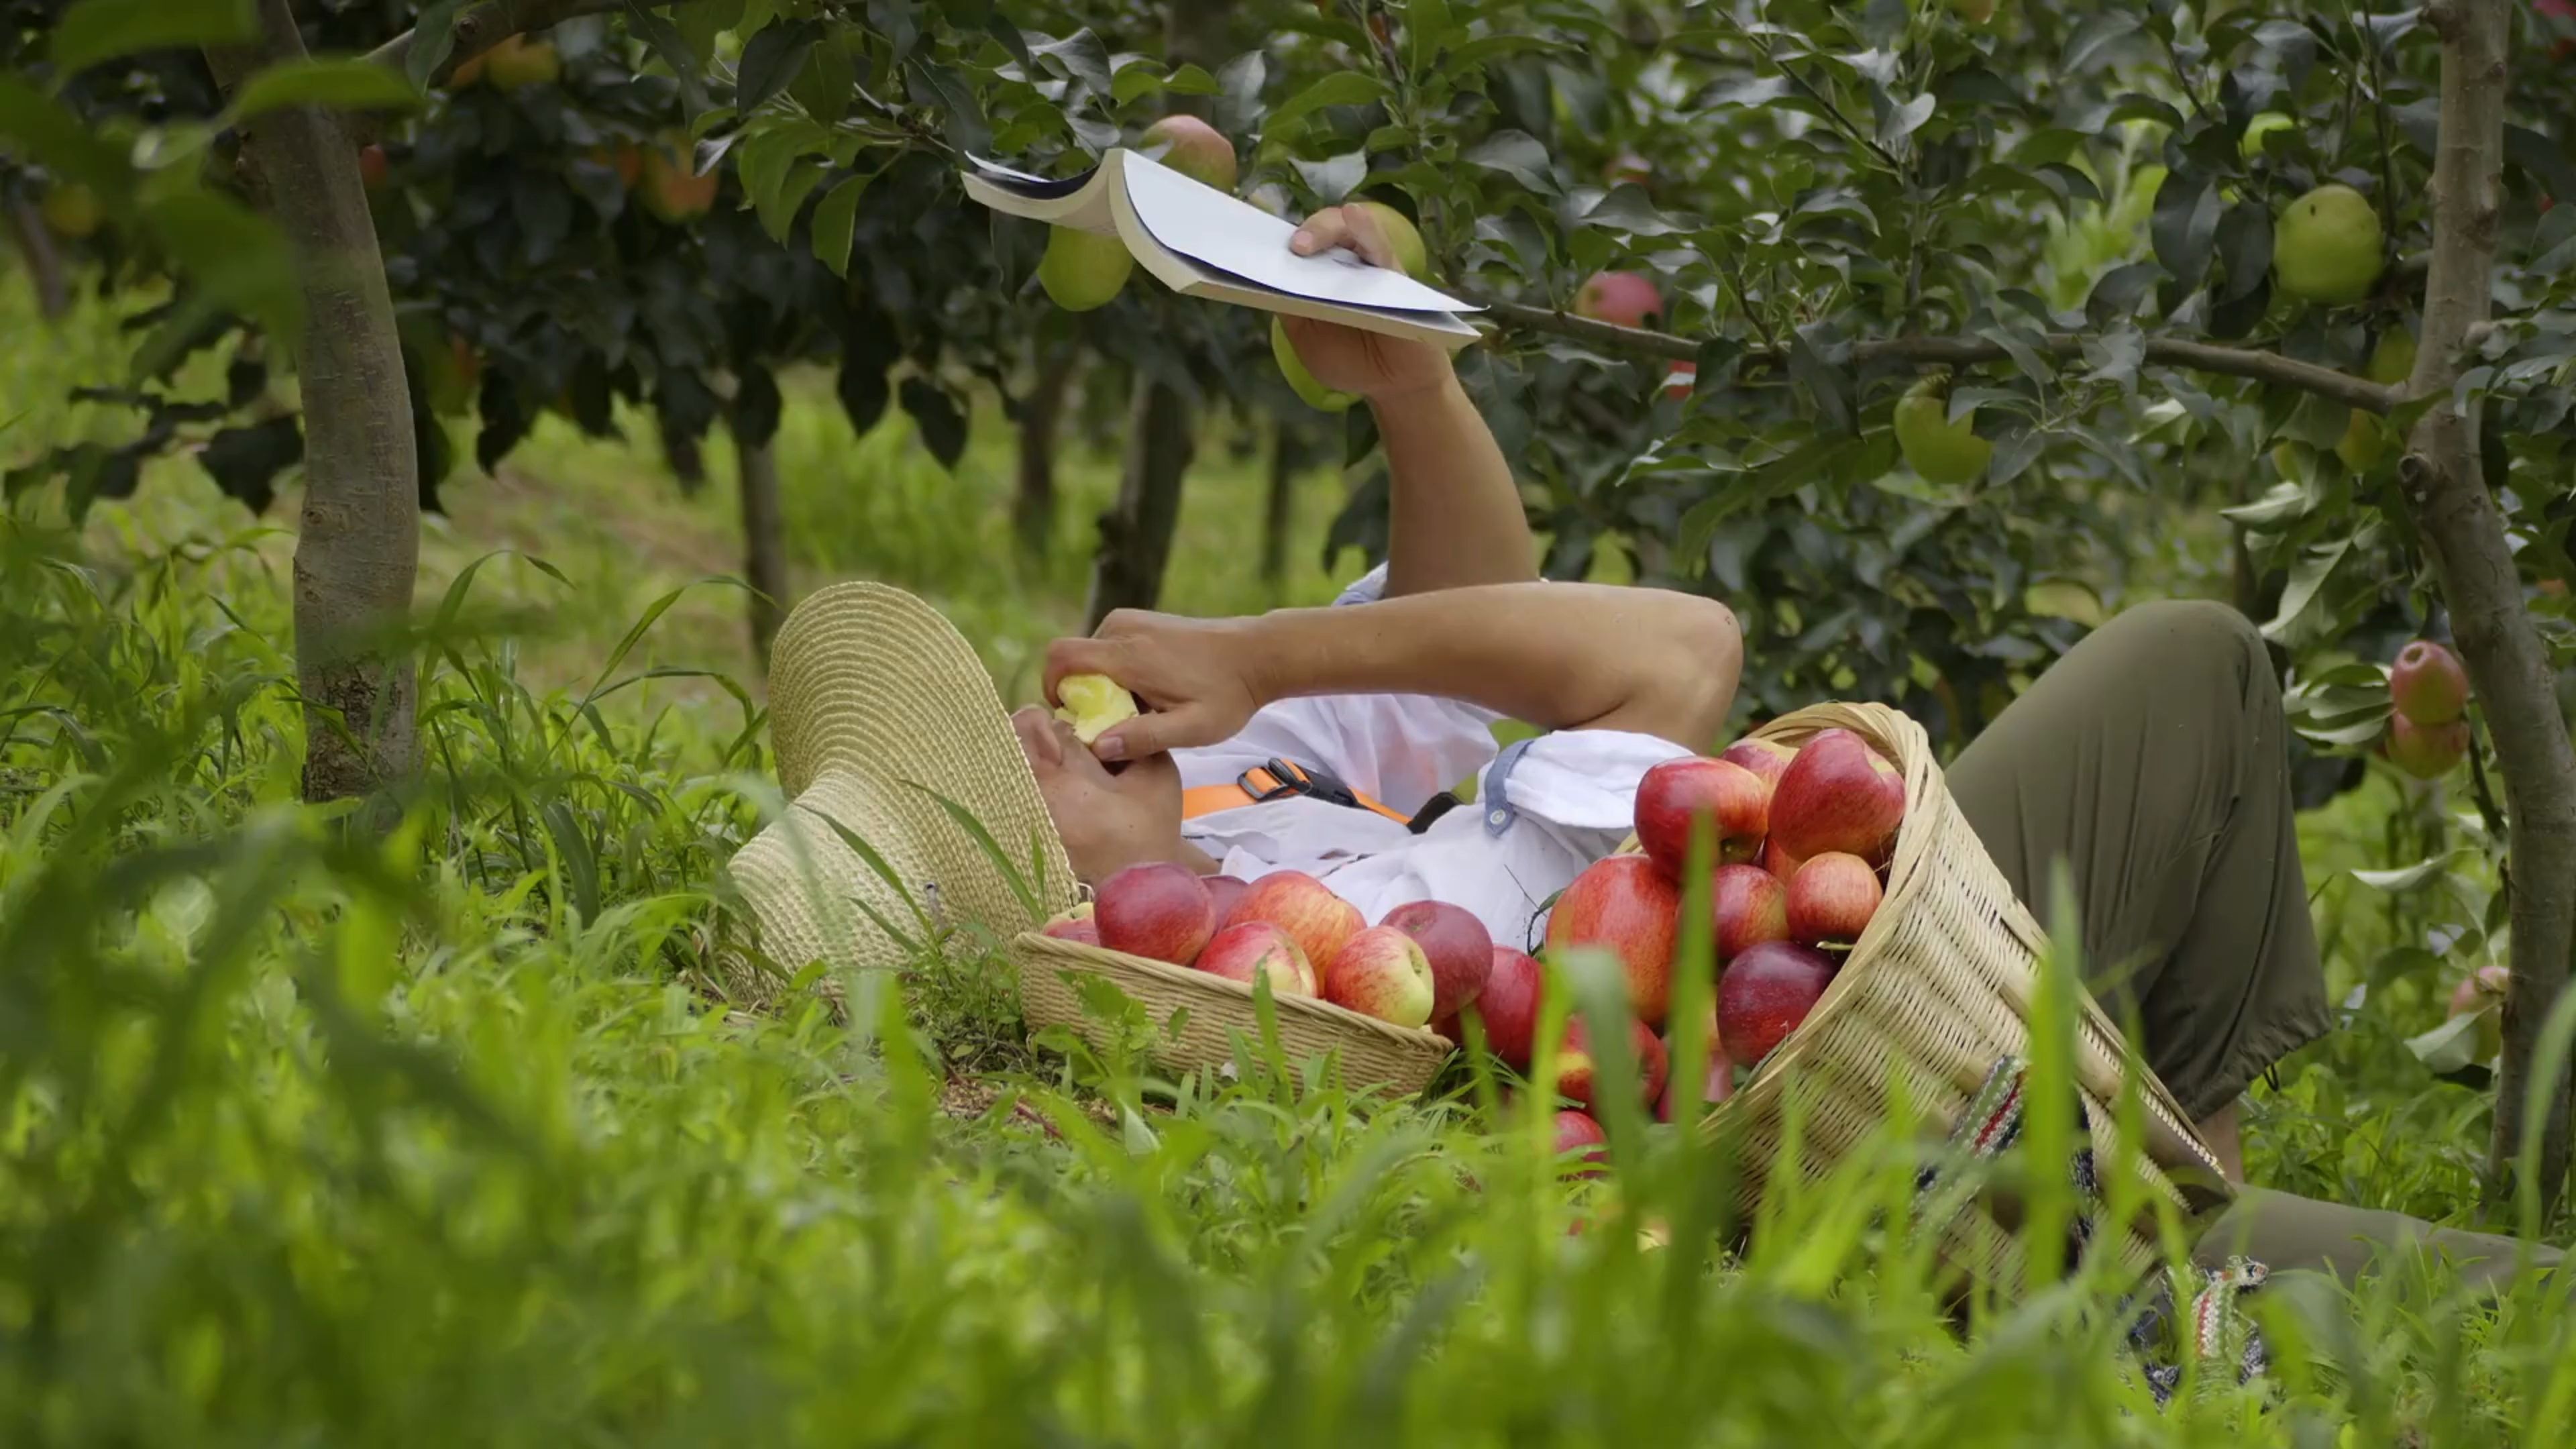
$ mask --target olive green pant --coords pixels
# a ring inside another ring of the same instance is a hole
[[[2086,983],[2114,1020],[2134,1024],[2144,1059],[2196,1120],[2226,1107],[2271,1065],[2332,1025],[2297,846],[2282,701],[2262,640],[2242,613],[2215,603],[2166,601],[2125,610],[2052,665],[1947,770],[1951,794],[2019,896],[2045,923],[2053,868],[2065,864],[2080,918]],[[2204,1261],[2242,1252],[2276,1269],[2324,1269],[2350,1278],[2378,1252],[2430,1249],[2469,1264],[2473,1280],[2513,1272],[2513,1240],[2434,1227],[2405,1217],[2257,1190],[2246,1193],[2203,1238]]]

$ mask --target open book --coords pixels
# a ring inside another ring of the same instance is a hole
[[[963,177],[968,196],[990,208],[1011,215],[1118,237],[1149,272],[1179,294],[1344,324],[1374,332],[1457,348],[1477,339],[1477,331],[1455,314],[1480,310],[1390,269],[1372,267],[1344,250],[1303,257],[1289,250],[1295,225],[1129,150],[1113,149],[1089,172],[1066,179],[1041,179],[977,157]]]

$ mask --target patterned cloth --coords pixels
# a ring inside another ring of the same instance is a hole
[[[2233,1366],[2238,1385],[2260,1378],[2268,1369],[2268,1353],[2260,1332],[2241,1310],[2240,1299],[2260,1289],[2269,1276],[2265,1265],[2240,1256],[2215,1269],[2177,1268],[2158,1274],[2151,1288],[2125,1298],[2115,1311],[2130,1320],[2125,1342],[2142,1363],[2146,1380],[2159,1406],[2167,1404],[2181,1382],[2186,1362]],[[2020,1141],[2029,1065],[2017,1056],[1999,1058],[1952,1134],[1949,1145],[1972,1164],[1988,1164]],[[2086,1105],[2078,1093],[2074,1116],[2076,1147],[2068,1169],[2079,1208],[2067,1228],[2064,1262],[2070,1272],[2081,1262],[2094,1237],[2101,1202]],[[1978,1189],[1978,1174],[1951,1172],[1947,1162],[1924,1167],[1916,1177],[1917,1220],[1928,1230],[1942,1230],[1968,1208]]]

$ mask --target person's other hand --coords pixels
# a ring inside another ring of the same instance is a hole
[[[1048,647],[1043,689],[1049,701],[1059,700],[1058,685],[1068,674],[1104,674],[1133,693],[1146,712],[1103,733],[1090,748],[1100,761],[1140,760],[1178,748],[1215,744],[1239,732],[1261,703],[1243,630],[1234,621],[1195,619],[1146,611],[1120,610],[1109,614],[1094,637],[1058,639]]]
[[[1380,402],[1440,386],[1454,375],[1448,351],[1436,344],[1396,338],[1339,324],[1282,314],[1281,320],[1300,360],[1323,387]],[[1300,255],[1317,255],[1338,247],[1350,248],[1369,264],[1394,270],[1398,265],[1390,239],[1373,214],[1358,206],[1327,208],[1308,217],[1291,237],[1291,250]]]
[[[1078,878],[1096,883],[1128,865],[1155,860],[1183,860],[1182,793],[1178,768],[1168,754],[1137,760],[1114,774],[1078,742],[1070,727],[1041,708],[1029,705],[1014,713],[1011,722]]]

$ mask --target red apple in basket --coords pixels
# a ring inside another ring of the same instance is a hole
[[[1765,832],[1770,791],[1760,779],[1738,765],[1697,756],[1657,764],[1641,779],[1634,800],[1634,826],[1643,852],[1668,876],[1678,879],[1686,866],[1694,820],[1705,817],[1713,820],[1715,861],[1749,861],[1759,848]]]
[[[1554,1153],[1561,1163],[1570,1154],[1579,1154],[1574,1165],[1560,1165],[1560,1176],[1595,1177],[1601,1175],[1601,1165],[1607,1161],[1607,1136],[1598,1121],[1583,1111],[1560,1110],[1555,1114],[1553,1141]]]
[[[1319,988],[1329,984],[1330,967],[1346,942],[1366,924],[1357,908],[1342,900],[1319,880],[1303,872],[1290,870],[1267,873],[1246,886],[1223,921],[1228,926],[1261,920],[1281,927],[1297,942],[1317,974]]]
[[[1529,1071],[1544,988],[1543,968],[1533,957],[1508,947],[1496,946],[1492,950],[1491,968],[1485,988],[1469,1009],[1484,1022],[1488,1050],[1497,1058],[1517,1071]]]
[[[1876,864],[1888,856],[1906,803],[1902,776],[1856,733],[1836,728],[1822,732],[1804,746],[1780,778],[1770,806],[1771,845],[1801,862],[1827,852],[1842,851]]]
[[[1777,838],[1766,840],[1762,854],[1756,859],[1761,868],[1785,884],[1793,877],[1803,861],[1782,849]]]
[[[1719,1032],[1731,1059],[1748,1064],[1757,1063],[1804,1021],[1834,976],[1834,962],[1818,950],[1788,942],[1761,942],[1728,964],[1719,982],[1717,1005]]]
[[[1697,1103],[1712,1105],[1728,1100],[1733,1090],[1733,1064],[1727,1057],[1723,1040],[1719,1032],[1715,1004],[1711,1003],[1706,1027],[1709,1054]],[[1690,1096],[1688,1085],[1681,1076],[1679,1063],[1675,1060],[1665,1090],[1656,1103],[1657,1121],[1672,1122],[1683,1112]],[[1668,1053],[1677,1049],[1674,1030],[1668,1029],[1665,1040]]]
[[[1351,936],[1324,975],[1323,993],[1327,1001],[1401,1027],[1422,1027],[1429,1022],[1435,992],[1431,967],[1421,945],[1401,930],[1388,926],[1366,928]]]
[[[1266,922],[1248,922],[1218,931],[1198,957],[1195,969],[1249,985],[1266,977],[1274,996],[1315,996],[1314,974],[1304,952],[1282,928]]]
[[[1777,877],[1757,866],[1738,864],[1720,867],[1711,879],[1711,896],[1715,946],[1718,962],[1728,961],[1760,942],[1790,939],[1791,931],[1787,907],[1788,891]]]
[[[1558,1091],[1565,1097],[1581,1103],[1587,1110],[1598,1108],[1597,1088],[1602,1085],[1588,1022],[1579,1015],[1569,1021],[1566,1038],[1559,1054]],[[1631,1053],[1640,1081],[1640,1104],[1651,1104],[1662,1095],[1668,1064],[1664,1042],[1640,1022],[1630,1019],[1627,1024],[1631,1038]]]
[[[1099,934],[1094,916],[1096,906],[1091,902],[1079,902],[1046,922],[1040,934],[1093,946],[1100,945]]]
[[[1581,945],[1608,949],[1621,962],[1633,1011],[1650,1026],[1661,1024],[1667,1009],[1679,897],[1678,887],[1644,855],[1614,855],[1585,868],[1558,898],[1548,925],[1547,947],[1557,954]]]
[[[1495,948],[1483,921],[1461,907],[1438,901],[1420,901],[1401,905],[1388,912],[1379,923],[1410,934],[1421,946],[1432,968],[1434,983],[1433,1019],[1450,1019],[1484,990],[1493,966]]]
[[[1856,941],[1880,905],[1883,893],[1876,871],[1860,856],[1830,851],[1806,861],[1792,877],[1786,891],[1788,937],[1806,945],[1848,945]]]
[[[1793,747],[1769,738],[1748,738],[1738,740],[1720,753],[1719,758],[1749,771],[1763,782],[1767,790],[1776,790],[1777,782],[1794,758],[1796,751]]]
[[[1248,882],[1223,873],[1202,877],[1203,882],[1210,894],[1221,927],[1231,922],[1232,911],[1248,888]]]
[[[1110,876],[1098,889],[1094,915],[1101,945],[1108,949],[1180,965],[1191,964],[1218,927],[1210,895],[1196,872],[1172,862],[1150,862],[1127,867]]]

